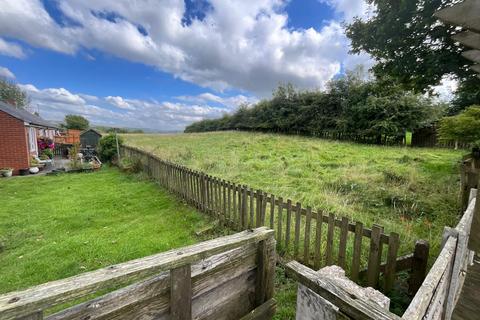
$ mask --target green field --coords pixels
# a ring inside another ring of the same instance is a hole
[[[386,232],[394,231],[399,233],[402,245],[400,254],[411,252],[415,241],[421,238],[430,241],[433,255],[437,253],[444,225],[453,225],[459,217],[459,162],[464,152],[444,149],[419,149],[404,147],[373,146],[323,140],[305,137],[239,132],[219,132],[213,133],[164,135],[146,134],[124,135],[127,144],[142,148],[164,158],[213,175],[300,202],[305,206],[322,209],[360,221],[369,226],[376,223],[385,227]]]
[[[195,231],[201,229],[208,223],[204,217],[160,189],[156,184],[140,179],[133,175],[126,175],[113,168],[104,168],[100,172],[85,174],[68,174],[57,176],[34,176],[5,179],[0,179],[0,294],[72,275],[202,241],[195,236]]]

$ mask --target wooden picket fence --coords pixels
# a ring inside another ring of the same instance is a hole
[[[309,207],[305,208],[299,203],[239,184],[217,178],[159,158],[143,150],[129,146],[121,146],[121,156],[136,161],[140,161],[144,172],[174,194],[200,211],[214,216],[221,225],[237,230],[243,230],[263,226],[267,226],[274,230],[279,253],[295,259],[318,270],[322,266],[335,264],[346,270],[352,280],[377,288],[380,283],[381,275],[383,275],[383,289],[386,293],[392,289],[397,273],[401,271],[412,271],[409,282],[410,292],[414,294],[420,286],[426,273],[429,249],[427,241],[417,241],[414,253],[398,258],[398,250],[400,245],[398,233],[393,232],[386,234],[381,226],[377,225],[367,228],[360,222],[352,222],[346,217],[338,218],[332,213],[327,214],[321,211],[314,211]]]
[[[470,189],[469,204],[460,221],[455,228],[445,227],[442,244],[442,249],[420,288],[401,317],[380,306],[367,297],[359,295],[355,288],[347,286],[335,279],[331,279],[294,261],[288,263],[286,267],[287,274],[328,302],[320,308],[326,310],[316,310],[319,314],[328,313],[328,319],[396,320],[451,319],[477,319],[479,314],[475,312],[476,295],[478,295],[478,268],[473,262],[475,253],[469,249],[471,237],[477,230],[472,229],[472,224],[476,215],[480,212],[480,207],[477,203],[477,189]],[[464,284],[470,271],[472,274],[470,287],[474,288],[473,292],[468,290],[464,291]],[[301,297],[310,303],[307,297]]]

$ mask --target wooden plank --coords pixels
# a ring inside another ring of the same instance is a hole
[[[333,249],[334,235],[335,221],[335,217],[333,213],[329,213],[328,220],[327,242],[326,251],[326,265],[328,266],[333,264]]]
[[[249,313],[240,319],[241,320],[267,320],[272,319],[275,314],[276,310],[276,300],[272,298],[253,310]]]
[[[480,21],[478,18],[480,10],[480,2],[477,0],[465,0],[451,6],[444,8],[435,12],[434,16],[447,23],[457,26],[457,25],[461,26],[465,29],[469,29],[473,31],[480,32]]]
[[[363,225],[362,223],[357,221],[355,224],[355,229],[354,244],[352,260],[351,279],[356,282],[358,281],[359,277],[360,266],[361,260],[362,245],[363,233]]]
[[[295,261],[292,261],[286,264],[286,271],[289,276],[309,288],[322,297],[327,300],[340,309],[341,312],[353,319],[360,320],[399,320],[400,318],[394,314],[382,308],[378,305],[370,301],[361,299],[351,293],[346,291],[343,287],[336,284],[334,280],[327,278],[329,277],[319,276],[317,272]]]
[[[237,196],[237,185],[234,183],[232,183],[232,216],[233,224],[235,228],[238,228],[239,222],[238,224],[239,219],[236,218],[240,216],[238,213],[237,208],[237,198],[239,199],[240,192],[239,194],[239,191]]]
[[[260,226],[265,226],[266,224],[266,212],[267,202],[266,197],[267,199],[267,193],[263,193],[262,195],[261,210],[261,221]],[[272,227],[271,229],[273,229]]]
[[[275,213],[275,197],[272,193],[271,197],[270,206],[270,229],[274,230]]]
[[[257,193],[256,202],[256,206],[255,211],[256,215],[255,220],[255,227],[259,227],[263,224],[261,224],[262,220],[262,210],[263,204],[262,202],[263,194],[262,190],[257,190],[256,195]]]
[[[287,202],[287,219],[286,223],[287,223],[286,227],[285,242],[285,251],[288,252],[289,248],[290,239],[291,233],[291,223],[292,207],[292,203],[290,199],[288,199]]]
[[[224,221],[223,225],[226,225],[227,220],[228,222],[227,213],[227,185],[225,180],[222,180],[221,187],[222,185],[223,198],[222,202],[223,206],[222,209],[223,223]]]
[[[162,312],[169,313],[170,272],[165,272],[148,279],[128,286],[62,311],[48,317],[49,320],[117,319],[116,314],[122,319],[140,318],[153,320],[154,315],[158,317]],[[256,267],[257,244],[249,244],[213,256],[192,264],[192,296],[194,300],[192,310],[194,318],[199,315],[199,310],[203,314],[210,309],[216,309],[218,313],[229,307],[225,300],[236,294],[232,291],[249,292],[254,289],[254,282],[241,283],[241,287],[229,288],[229,294],[224,296],[222,287],[236,285],[245,275],[254,278],[252,273]],[[209,302],[207,306],[198,307],[202,301],[216,294],[222,297]],[[269,250],[275,247],[274,238],[270,238],[267,246]],[[253,304],[247,303],[245,308],[253,308]],[[151,311],[156,311],[150,317]],[[244,301],[238,301],[239,305]]]
[[[309,265],[310,257],[310,240],[311,226],[312,212],[311,207],[307,207],[307,212],[305,226],[304,250],[303,261],[304,265]]]
[[[295,215],[295,224],[294,245],[294,256],[296,260],[300,260],[299,250],[300,242],[301,222],[301,205],[298,201],[296,204]]]
[[[282,245],[283,219],[283,199],[284,198],[280,197],[278,199],[278,203],[277,226],[278,224],[276,236],[277,241],[280,246]]]
[[[452,36],[452,40],[459,42],[468,47],[470,47],[476,49],[480,49],[480,33],[478,33],[470,31],[463,31]]]
[[[384,292],[389,293],[393,288],[395,282],[396,276],[396,269],[397,255],[399,247],[399,236],[396,232],[391,232],[389,236],[390,240],[388,247],[387,259],[387,263],[385,268],[384,277],[385,281],[384,282]]]
[[[428,262],[429,249],[429,245],[427,241],[422,240],[418,240],[415,245],[414,254],[412,262],[412,266],[411,273],[409,281],[409,293],[413,295],[418,291],[424,281],[427,270]]]
[[[319,209],[316,214],[316,225],[315,244],[314,265],[315,270],[319,269],[321,265],[321,249],[322,229],[322,214]]]
[[[457,240],[456,238],[450,237],[443,248],[423,283],[415,295],[412,301],[405,312],[402,317],[404,319],[421,319],[426,313],[434,295],[435,291],[447,267],[453,258]]]
[[[368,264],[367,279],[367,285],[376,289],[379,277],[379,268],[380,262],[379,255],[381,243],[380,245],[380,235],[382,232],[382,228],[376,225],[372,226],[372,236],[370,240],[370,247]]]
[[[255,224],[254,223],[254,193],[253,189],[250,188],[249,191],[249,212],[248,227],[250,228],[254,228]]]
[[[248,228],[247,206],[247,188],[244,184],[242,187],[242,191],[241,210],[241,225],[243,230]]]
[[[338,264],[341,268],[345,270],[346,254],[346,250],[348,238],[348,227],[349,221],[347,217],[342,217],[342,222],[340,230],[339,248],[338,259]]]
[[[228,182],[227,183],[227,210],[226,214],[227,218],[227,221],[231,222],[235,220],[232,217],[232,183]]]
[[[39,312],[35,312],[29,315],[18,318],[16,319],[19,320],[44,320],[43,311],[37,311]]]
[[[191,268],[190,263],[186,265],[170,270],[171,290],[171,294],[170,292],[171,300],[170,306],[171,312],[171,320],[192,320],[192,293],[191,272]]]
[[[273,231],[263,227],[251,231],[247,231],[207,241],[180,249],[169,251],[155,255],[111,266],[65,279],[54,281],[24,290],[5,294],[0,296],[0,313],[2,318],[9,319],[30,314],[39,310],[43,310],[51,306],[74,300],[108,287],[116,286],[188,264],[240,246],[258,242],[273,237]]]
[[[257,249],[257,257],[256,261],[257,267],[256,281],[255,290],[255,306],[259,306],[266,301],[266,272],[268,265],[268,261],[267,250],[265,241],[259,241]]]

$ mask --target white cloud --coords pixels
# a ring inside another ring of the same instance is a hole
[[[0,66],[0,77],[2,77],[8,79],[15,79],[15,75],[7,68],[3,67]]]
[[[291,30],[287,25],[288,17],[284,9],[285,0],[249,0],[239,1],[209,0],[213,9],[207,12],[203,21],[194,19],[189,26],[182,22],[186,4],[181,0],[150,0],[136,1],[134,6],[127,0],[71,0],[58,2],[65,19],[74,22],[62,27],[51,18],[39,0],[4,0],[0,9],[0,35],[20,39],[32,45],[70,54],[77,52],[82,47],[102,51],[121,58],[150,65],[184,80],[221,91],[232,88],[249,91],[261,96],[268,96],[279,83],[291,82],[300,88],[323,88],[326,82],[340,71],[342,63],[349,57],[348,50],[349,43],[339,22],[331,21],[320,30],[310,29]],[[353,1],[327,0],[347,17],[364,9]]]
[[[135,108],[129,103],[119,96],[108,96],[104,99],[112,105],[122,109],[131,110],[135,110]]]
[[[342,19],[347,22],[351,22],[356,17],[364,19],[368,18],[372,15],[374,10],[374,6],[369,4],[364,0],[319,0],[320,2],[325,3],[329,5],[334,8],[337,13],[341,15]]]
[[[215,95],[211,93],[206,92],[195,96],[180,96],[175,98],[181,101],[191,102],[199,104],[207,104],[213,102],[222,105],[226,108],[230,110],[234,110],[238,108],[242,104],[256,104],[259,100],[255,97],[250,97],[243,95],[239,95],[226,97],[222,97]]]
[[[67,114],[78,114],[84,116],[91,122],[98,125],[140,128],[146,128],[169,131],[183,130],[190,123],[207,118],[217,118],[234,109],[233,101],[241,101],[244,96],[239,96],[220,98],[222,103],[215,102],[216,106],[209,105],[208,102],[193,99],[189,101],[181,102],[129,99],[118,96],[110,96],[103,98],[81,93],[73,93],[63,88],[54,88],[40,89],[31,84],[18,84],[22,89],[26,91],[31,99],[30,109],[38,111],[42,117],[52,120],[62,121]],[[204,93],[201,97],[208,97]],[[254,98],[245,98],[253,101]]]
[[[14,43],[5,41],[4,39],[0,38],[0,54],[17,58],[23,58],[27,57],[23,50],[20,46]]]

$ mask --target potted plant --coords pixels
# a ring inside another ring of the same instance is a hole
[[[13,168],[1,168],[0,170],[0,174],[4,177],[11,177],[13,172]]]
[[[30,160],[30,166],[29,171],[31,174],[35,174],[39,172],[39,167],[38,169],[39,163],[33,156]]]

